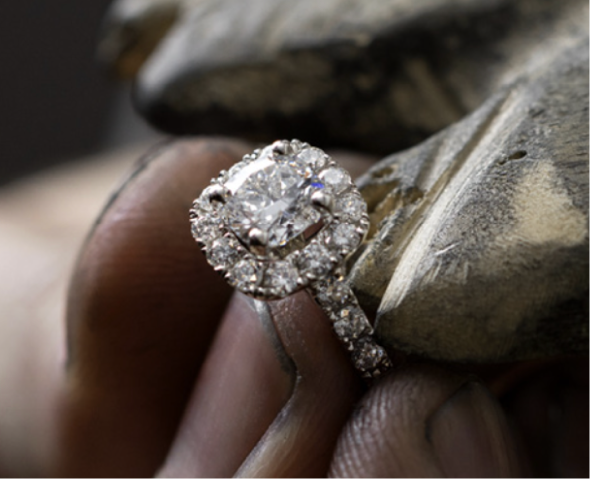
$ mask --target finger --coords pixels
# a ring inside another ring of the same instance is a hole
[[[74,273],[68,303],[68,384],[61,411],[62,432],[58,448],[62,454],[56,466],[56,475],[143,476],[153,474],[161,462],[171,441],[197,373],[202,363],[230,293],[223,281],[209,268],[189,233],[188,212],[192,200],[218,171],[238,160],[246,150],[244,145],[226,140],[193,140],[168,144],[149,155],[109,203],[83,249]]]
[[[528,468],[533,477],[588,477],[589,440],[588,435],[588,359],[584,358],[580,360],[569,360],[547,366],[544,370],[531,375],[510,391],[506,396],[503,402],[526,457]]]
[[[334,337],[327,320],[312,300],[304,294],[299,296],[297,315],[287,321],[299,326],[298,340],[282,342],[280,333],[290,300],[275,302],[271,306],[237,295],[229,308],[194,391],[179,431],[160,475],[168,477],[224,477],[233,475],[290,397],[295,382],[294,371],[307,371],[302,391],[298,389],[288,403],[301,403],[306,407],[302,410],[286,407],[280,416],[289,416],[289,423],[296,423],[298,412],[305,421],[310,404],[306,391],[314,392],[315,386],[308,386],[318,365],[309,366],[310,358],[300,352],[302,337],[314,334],[305,325],[307,317],[320,322],[326,341],[334,343]],[[277,450],[270,447],[272,440],[267,433],[253,456],[262,456],[266,475],[301,474],[309,458],[293,460],[298,450],[304,450],[303,444],[310,437],[300,435],[295,438],[288,456],[292,459],[285,462]],[[331,407],[332,416],[336,417],[340,414],[341,421],[333,421],[334,427],[321,429],[315,436],[320,447],[311,445],[324,456],[323,461],[314,463],[315,470],[325,474],[336,435],[354,398],[349,393],[346,400],[337,400],[343,407]],[[351,154],[337,154],[337,160],[346,164],[353,171],[361,171],[370,163],[370,159]],[[342,362],[326,362],[322,358],[319,363],[324,362],[334,368],[340,364],[350,372],[350,365],[346,359]],[[252,456],[241,471],[256,469],[258,463]],[[343,377],[359,384],[354,374]],[[342,349],[336,344],[337,357],[342,359]],[[273,319],[277,321],[279,332],[274,331]],[[272,448],[275,458],[267,460]],[[344,380],[335,390],[348,383]],[[334,376],[339,377],[341,373],[335,370]],[[317,356],[321,349],[311,352]],[[275,423],[270,429],[278,430]],[[297,387],[303,383],[298,379]],[[295,364],[293,357],[300,360]]]
[[[293,362],[297,371],[297,380],[292,394],[288,402],[235,475],[241,477],[321,477],[326,475],[338,436],[362,390],[362,384],[347,355],[334,335],[328,319],[306,292],[301,292],[286,299],[261,306],[260,314],[270,316],[287,354]]]
[[[466,376],[427,366],[409,366],[386,377],[370,391],[346,426],[337,446],[330,474],[343,477],[507,477],[519,475],[521,469],[516,456],[513,441],[501,408],[481,384]]]
[[[291,360],[285,353],[271,321],[262,321],[257,312],[257,302],[237,292],[231,301],[205,363],[200,374],[177,435],[160,475],[166,477],[231,477],[259,440],[290,397],[295,381],[295,369]]]
[[[337,437],[360,392],[360,381],[334,335],[327,319],[305,291],[283,300],[266,303],[237,296],[228,310],[200,377],[165,465],[160,474],[166,477],[226,477],[235,475],[253,477],[320,477],[326,474]]]

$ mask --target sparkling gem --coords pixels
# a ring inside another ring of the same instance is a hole
[[[230,271],[229,278],[230,283],[243,291],[248,292],[252,287],[258,283],[259,279],[259,271],[258,264],[253,259],[245,259],[238,262]]]
[[[339,167],[330,167],[319,174],[320,179],[336,193],[340,193],[351,185],[351,181],[350,177],[347,172],[343,169]]]
[[[276,261],[271,264],[266,271],[264,285],[277,290],[281,294],[287,295],[294,291],[297,287],[298,271],[289,261]]]
[[[388,361],[386,353],[383,348],[378,345],[372,340],[367,338],[368,339],[361,339],[355,346],[355,350],[353,354],[353,361],[356,368],[362,371],[369,371],[376,368],[380,365],[384,364]]]
[[[344,304],[351,301],[352,296],[352,292],[345,282],[337,279],[330,279],[322,281],[319,285],[318,284],[316,297],[320,304],[330,306],[334,304]]]
[[[280,248],[312,226],[320,222],[321,214],[310,204],[311,183],[321,183],[308,167],[302,166],[293,155],[283,155],[287,160],[275,159],[270,149],[265,148],[261,153],[259,158],[246,165],[230,177],[224,186],[232,193],[224,209],[229,227],[244,243],[248,245],[248,232],[255,227],[267,233],[268,237],[267,247],[271,249]]]
[[[354,250],[358,245],[360,241],[360,237],[356,230],[355,226],[350,224],[344,223],[338,225],[332,230],[331,237],[331,244],[343,250],[348,252]]]
[[[197,213],[209,213],[213,212],[216,208],[218,204],[209,202],[208,198],[203,194],[192,203],[194,208]]]
[[[330,252],[323,246],[315,243],[308,246],[299,257],[298,264],[301,270],[314,276],[320,278],[328,273],[332,268],[332,264],[330,260]]]
[[[296,157],[304,163],[304,164],[309,165],[312,169],[317,171],[323,168],[327,164],[326,156],[322,150],[313,147],[309,147],[302,150]]]
[[[359,314],[354,314],[349,317],[350,318],[337,320],[333,325],[335,331],[338,336],[346,340],[350,340],[355,339],[366,333],[369,330],[367,322],[363,316]]]
[[[220,230],[221,220],[214,216],[201,216],[192,222],[191,229],[194,238],[197,239],[206,244],[210,243],[220,236]]]
[[[208,250],[207,256],[210,264],[215,267],[222,267],[227,270],[232,264],[236,262],[239,256],[239,246],[236,241],[226,238],[220,238],[213,241],[213,242]]]
[[[365,202],[359,194],[351,193],[348,194],[336,199],[336,211],[342,219],[355,223],[367,212],[367,207]]]

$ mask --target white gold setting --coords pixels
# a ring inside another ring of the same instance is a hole
[[[351,290],[342,278],[346,259],[359,247],[370,227],[366,204],[347,172],[321,150],[296,140],[279,140],[271,145],[244,156],[243,160],[219,174],[194,202],[190,213],[192,234],[205,253],[208,261],[232,286],[253,297],[266,300],[282,298],[304,288],[310,288],[317,301],[333,322],[334,331],[351,354],[355,367],[367,378],[377,377],[392,365],[385,352],[372,338],[373,329]]]

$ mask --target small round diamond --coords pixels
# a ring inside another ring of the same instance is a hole
[[[367,213],[367,207],[365,202],[359,194],[355,192],[349,193],[336,199],[336,212],[341,218],[350,222],[355,223],[365,214]]]
[[[213,241],[207,252],[208,261],[213,267],[217,269],[219,268],[227,270],[239,259],[239,246],[237,241],[227,238],[220,238]]]
[[[265,276],[264,286],[269,287],[275,290],[277,294],[281,296],[290,294],[297,288],[298,270],[288,261],[277,261],[270,264],[266,271]]]
[[[362,338],[355,346],[355,350],[353,354],[353,361],[356,368],[362,371],[368,371],[377,368],[379,365],[384,364],[388,361],[387,355],[384,349],[371,340]]]
[[[252,291],[260,279],[260,272],[258,263],[252,259],[244,259],[240,261],[230,270],[228,279],[230,284],[247,293]]]
[[[300,270],[307,274],[317,278],[320,278],[329,273],[332,268],[329,251],[324,246],[317,244],[310,244],[303,252],[298,259],[298,265]]]
[[[191,231],[194,238],[204,244],[209,244],[221,235],[220,229],[221,223],[221,219],[214,216],[201,216],[194,220],[191,225]]]
[[[339,167],[330,167],[319,174],[320,179],[336,194],[341,193],[351,185],[351,179],[348,173],[343,169]]]
[[[317,148],[312,147],[308,147],[303,149],[296,157],[305,164],[309,165],[313,170],[318,171],[324,167],[327,163],[326,155],[323,151]]]
[[[217,208],[217,203],[211,203],[205,195],[201,195],[200,197],[196,199],[193,203],[193,208],[198,214],[211,213]]]
[[[341,319],[332,324],[337,335],[347,341],[359,338],[362,335],[370,331],[366,320],[362,314],[358,314],[358,312],[354,312],[346,319]]]
[[[321,282],[318,286],[318,292],[316,298],[322,305],[339,304],[345,304],[349,302],[352,296],[352,292],[345,282],[337,279],[330,278],[330,279]]]
[[[330,238],[331,239],[330,244],[335,247],[344,252],[349,252],[357,248],[360,242],[360,237],[355,227],[351,224],[343,223],[335,226],[331,233]]]

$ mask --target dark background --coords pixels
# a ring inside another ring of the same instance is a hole
[[[114,79],[109,77],[96,61],[96,46],[102,18],[111,0],[7,0],[0,2],[0,57],[2,77],[0,84],[0,105],[2,113],[2,123],[0,131],[0,185],[37,170],[87,154],[139,140],[151,134],[150,130],[132,113],[126,88]]]

